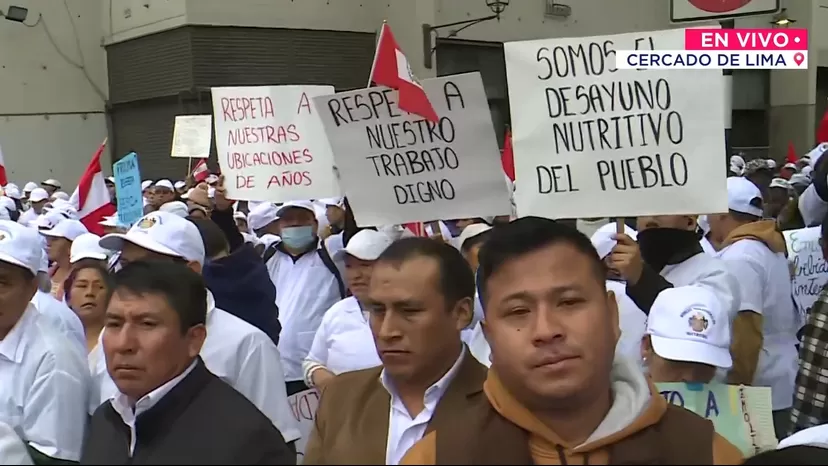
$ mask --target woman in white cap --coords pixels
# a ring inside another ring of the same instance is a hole
[[[40,233],[47,238],[47,251],[50,261],[55,264],[51,272],[53,286],[52,291],[53,296],[58,300],[62,300],[64,296],[64,292],[63,285],[71,270],[71,250],[72,244],[78,237],[89,232],[80,221],[67,219],[58,222],[48,229],[41,229]]]
[[[97,365],[97,359],[93,360],[93,355],[100,355],[93,350],[98,344],[100,334],[104,326],[104,320],[107,303],[108,293],[110,289],[110,278],[106,266],[93,262],[87,261],[78,264],[72,271],[66,281],[66,302],[82,322],[86,339],[86,350],[90,357],[89,364],[90,370],[94,371]]]
[[[368,322],[367,314],[360,302],[367,296],[373,264],[393,241],[385,234],[371,230],[362,230],[354,235],[346,247],[336,253],[337,259],[344,259],[345,267],[345,281],[352,295],[335,304],[325,313],[317,330],[309,353],[304,362],[302,367],[306,384],[310,387],[322,387],[337,375],[342,373],[374,367],[381,365]]]
[[[45,206],[49,200],[49,195],[45,189],[41,188],[34,188],[28,195],[28,199],[30,208],[23,213],[17,221],[23,225],[27,225],[34,221],[38,216],[42,214]]]

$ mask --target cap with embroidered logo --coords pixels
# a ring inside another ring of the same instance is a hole
[[[700,286],[686,286],[666,289],[659,293],[652,306],[648,316],[646,333],[650,336],[654,352],[663,359],[706,364],[728,370],[732,365],[730,350],[731,332],[729,317],[726,310],[716,295],[708,289]]]
[[[197,227],[189,221],[169,212],[153,212],[143,217],[124,234],[119,233],[109,234],[103,237],[99,243],[101,247],[114,251],[121,251],[126,243],[130,243],[147,250],[157,253],[203,264],[205,257],[205,252],[202,238]]]

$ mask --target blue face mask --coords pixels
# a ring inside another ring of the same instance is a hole
[[[286,227],[282,229],[280,236],[282,241],[286,247],[297,250],[306,248],[317,239],[312,226],[298,226],[296,227]]]

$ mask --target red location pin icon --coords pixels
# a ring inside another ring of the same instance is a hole
[[[800,53],[796,53],[794,56],[794,60],[797,66],[799,66],[803,63],[804,59],[804,54]]]

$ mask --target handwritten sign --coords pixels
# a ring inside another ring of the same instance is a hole
[[[233,199],[255,201],[285,202],[291,200],[336,197],[341,195],[334,171],[331,151],[321,123],[312,102],[312,97],[334,93],[332,86],[262,86],[258,87],[221,87],[212,89],[213,107],[218,158],[221,170],[224,175],[228,196]]]
[[[298,423],[301,436],[296,443],[297,454],[298,456],[297,464],[302,464],[306,445],[314,426],[315,417],[319,402],[319,394],[316,388],[302,391],[292,395],[288,396],[288,401],[294,417]]]
[[[517,184],[515,199],[519,216],[536,215],[554,218],[572,218],[727,212],[725,170],[710,170],[721,165],[725,148],[723,107],[724,79],[719,70],[618,70],[615,65],[616,50],[657,49],[684,49],[684,29],[666,31],[577,38],[547,39],[508,43],[504,45],[512,121],[512,132]]]
[[[209,157],[212,140],[212,115],[183,115],[176,116],[173,137],[171,156],[173,157],[205,159]]]
[[[786,241],[792,274],[792,286],[793,298],[803,323],[817,298],[822,288],[828,281],[828,264],[823,257],[822,249],[819,243],[820,237],[820,226],[782,232]]]
[[[144,215],[143,208],[143,198],[141,186],[141,179],[137,156],[136,152],[132,152],[119,160],[113,164],[113,172],[115,179],[116,194],[118,210],[117,211],[119,225],[128,226],[139,220]]]
[[[511,214],[510,194],[504,180],[487,100],[479,72],[425,80],[421,83],[440,119],[437,124],[398,109],[398,91],[379,87],[319,97],[315,101],[332,147],[341,183],[359,226],[373,226],[435,220],[441,218],[468,218]]]
[[[776,448],[776,440],[774,432],[770,394],[770,387],[750,387],[713,384],[659,383],[656,387],[668,403],[683,407],[713,422],[715,430],[741,450],[746,455],[753,455],[764,450]]]

